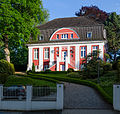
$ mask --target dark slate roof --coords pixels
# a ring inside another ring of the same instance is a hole
[[[101,23],[90,18],[83,16],[79,16],[81,17],[76,17],[62,18],[58,18],[48,22],[42,25],[38,26],[38,27],[40,30],[47,29],[61,28],[64,27],[75,27],[86,26],[90,26],[101,25]]]
[[[40,29],[40,32],[43,36],[44,34],[44,41],[30,42],[28,43],[46,43],[61,42],[69,42],[84,41],[92,41],[105,40],[103,36],[104,25],[99,22],[96,21],[87,17],[82,16],[80,17],[75,17],[65,18],[61,18],[55,19],[44,24],[37,27]],[[58,40],[53,40],[55,41],[51,40],[51,41],[49,40],[51,36],[54,32],[60,28],[64,28],[62,27],[70,28],[76,31],[80,38],[81,39],[62,40],[64,39]],[[87,38],[87,32],[92,32],[92,38]]]

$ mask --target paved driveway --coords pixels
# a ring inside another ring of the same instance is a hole
[[[104,101],[102,97],[93,89],[90,87],[82,85],[75,84],[71,83],[66,83],[65,81],[64,85],[65,83],[64,99],[64,108],[67,109],[114,109],[111,107],[113,106]]]

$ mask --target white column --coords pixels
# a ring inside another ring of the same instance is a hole
[[[61,52],[62,48],[63,47],[59,46],[59,59],[61,62],[61,55],[62,57]]]
[[[69,70],[68,69],[68,57],[66,55],[65,64],[65,71]]]
[[[70,65],[70,46],[68,46],[68,62]]]
[[[59,57],[57,57],[57,71],[59,71]]]
[[[32,105],[31,107],[32,102],[31,104],[32,96],[32,86],[27,86],[26,89],[27,89],[26,94],[26,110],[31,110],[31,109]]]
[[[100,44],[99,47],[100,52],[99,56],[103,61],[103,44]]]
[[[63,109],[63,101],[64,95],[63,84],[57,84],[57,98],[56,105],[56,109],[61,110],[59,109]]]
[[[91,54],[91,44],[88,44],[87,47],[87,55]]]
[[[79,70],[79,46],[76,46],[75,49],[75,66],[76,70]]]
[[[53,66],[54,64],[54,47],[50,47],[50,59],[49,68]]]
[[[43,47],[39,47],[39,70],[42,71],[43,71]]]
[[[32,57],[32,47],[28,47],[28,65],[27,70],[32,70],[32,60],[33,62]]]

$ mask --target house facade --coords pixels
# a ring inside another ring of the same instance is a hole
[[[46,71],[44,70],[49,69],[52,71],[67,71],[68,68],[72,68],[75,70],[81,70],[83,67],[83,61],[88,54],[92,53],[96,50],[100,50],[100,52],[99,57],[104,60],[104,54],[106,50],[105,46],[107,41],[106,38],[106,32],[104,28],[104,25],[94,20],[87,17],[81,16],[82,17],[63,18],[55,19],[44,24],[39,26],[38,27],[40,31],[40,35],[38,37],[38,41],[36,42],[31,42],[27,44],[29,50],[28,59],[28,66],[27,70],[31,70],[32,68],[32,64],[34,63],[36,72],[37,71]]]

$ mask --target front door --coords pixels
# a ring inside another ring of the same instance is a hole
[[[65,71],[65,65],[60,65],[60,71]]]

